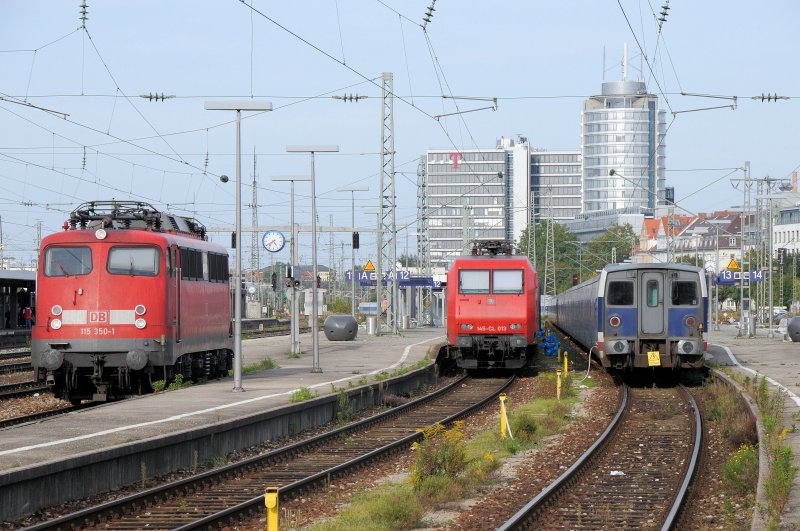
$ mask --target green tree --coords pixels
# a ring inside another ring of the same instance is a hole
[[[580,254],[579,249],[580,243],[576,235],[559,223],[554,223],[553,230],[554,263],[555,267],[556,291],[560,292],[572,285],[572,275],[579,275]],[[519,255],[526,255],[534,262],[534,248],[536,253],[534,266],[539,278],[539,282],[542,287],[544,282],[547,234],[549,219],[536,224],[533,233],[533,238],[529,240],[530,226],[524,229],[516,246],[515,253]],[[583,267],[583,278],[586,279],[586,267]]]
[[[603,234],[589,242],[587,247],[586,260],[589,267],[593,270],[597,270],[601,269],[606,265],[612,262],[613,255],[616,254],[616,263],[623,262],[631,257],[634,246],[637,242],[638,238],[630,224],[612,226]]]

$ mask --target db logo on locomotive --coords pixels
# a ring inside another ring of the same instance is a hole
[[[109,322],[109,311],[88,311],[88,322],[94,324],[105,324]]]

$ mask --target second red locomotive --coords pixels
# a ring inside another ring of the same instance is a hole
[[[204,227],[192,219],[161,213],[146,203],[119,201],[95,201],[79,206],[65,223],[64,231],[45,237],[41,245],[37,279],[38,315],[32,334],[32,364],[37,380],[48,382],[56,395],[77,403],[84,399],[99,401],[149,390],[154,380],[172,381],[179,374],[185,379],[214,378],[226,375],[231,366],[233,345],[230,315],[230,293],[227,249],[207,241]]]
[[[482,369],[518,369],[530,364],[535,354],[535,335],[539,328],[539,289],[537,275],[528,257],[511,255],[511,245],[506,242],[480,242],[480,246],[473,247],[473,256],[466,256],[456,259],[447,274],[447,328],[449,349],[458,366],[469,370]]]

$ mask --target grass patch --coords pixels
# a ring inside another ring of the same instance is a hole
[[[174,377],[172,383],[171,381],[168,385],[165,380],[152,381],[151,386],[155,393],[166,391],[173,391],[190,387],[194,384],[191,380],[184,380],[183,374],[177,373]]]
[[[424,506],[415,494],[411,485],[390,484],[379,488],[371,493],[357,496],[348,507],[343,510],[335,519],[322,522],[310,528],[315,531],[351,531],[355,529],[368,529],[372,531],[386,531],[413,528],[424,512]]]
[[[337,423],[341,425],[347,423],[352,417],[354,410],[354,404],[350,401],[347,393],[343,389],[338,391],[337,396]]]
[[[409,480],[401,484],[388,484],[348,500],[349,505],[335,518],[311,527],[314,531],[348,530],[355,529],[386,530],[408,529],[425,525],[421,520],[425,512],[443,504],[468,497],[479,488],[495,482],[495,472],[501,467],[503,458],[541,443],[541,439],[560,431],[570,422],[572,407],[577,400],[575,392],[569,384],[562,388],[562,401],[555,400],[555,376],[540,375],[551,398],[539,398],[521,405],[507,403],[510,412],[509,419],[515,439],[501,439],[499,432],[499,418],[497,428],[481,432],[469,440],[465,439],[462,422],[458,421],[448,428],[438,425],[421,430],[424,439],[412,446],[417,457],[409,473]]]
[[[754,446],[748,444],[744,444],[733,454],[725,464],[723,468],[723,476],[727,487],[741,495],[750,495],[755,494],[758,476],[758,449]]]
[[[769,458],[769,472],[764,486],[767,500],[767,507],[763,508],[768,529],[779,529],[782,512],[787,502],[791,486],[798,469],[793,463],[793,455],[791,450],[784,442],[785,435],[795,428],[783,428],[784,404],[784,391],[771,392],[765,376],[752,378],[725,371],[728,375],[743,385],[755,399],[761,414],[761,423],[765,439],[759,442],[766,447]],[[713,412],[716,420],[722,421],[724,436],[732,442],[750,438],[752,446],[758,443],[755,433],[755,421],[751,419],[743,421],[739,418],[743,416],[736,401],[736,412],[730,413],[734,399],[728,398],[715,405]],[[741,454],[745,452],[742,445],[725,465],[726,481],[729,481],[727,475],[735,475],[727,469],[735,470],[738,478],[746,475],[746,459]],[[748,492],[755,492],[757,477],[750,479],[753,488]],[[735,392],[731,390],[730,394],[735,396]]]
[[[276,369],[280,366],[273,360],[269,356],[267,358],[256,363],[247,365],[242,368],[242,374],[248,374],[265,370]]]
[[[294,403],[306,401],[315,398],[317,395],[317,393],[313,392],[307,387],[303,387],[290,394],[289,400],[290,402]]]

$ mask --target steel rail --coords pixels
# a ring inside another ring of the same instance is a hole
[[[261,455],[193,476],[155,487],[123,498],[80,510],[70,514],[25,528],[24,531],[79,528],[101,522],[113,516],[127,513],[130,507],[141,507],[185,491],[193,485],[206,484],[214,481],[234,477],[242,471],[266,462],[281,460],[334,439],[346,433],[358,431],[373,424],[401,415],[440,397],[462,384],[469,377],[465,376],[431,394],[374,416]],[[248,502],[241,503],[234,507],[204,518],[197,522],[228,519],[242,510],[235,507],[244,506],[244,511],[255,505],[263,505],[263,495]],[[342,470],[344,465],[338,465],[330,469],[283,487],[281,492],[293,485],[291,490],[298,489]],[[514,376],[502,384],[497,393],[505,389],[514,381]],[[397,442],[387,445],[383,451],[388,451],[402,443]],[[195,523],[181,528],[189,528],[202,526],[207,524]],[[372,458],[381,452],[373,451],[366,454]],[[493,398],[496,393],[492,393],[481,404]],[[449,417],[439,422],[448,422],[454,420]],[[456,416],[463,416],[467,412],[461,411]],[[420,437],[422,434],[415,434],[411,437]],[[473,405],[471,409],[475,409],[478,405]]]

